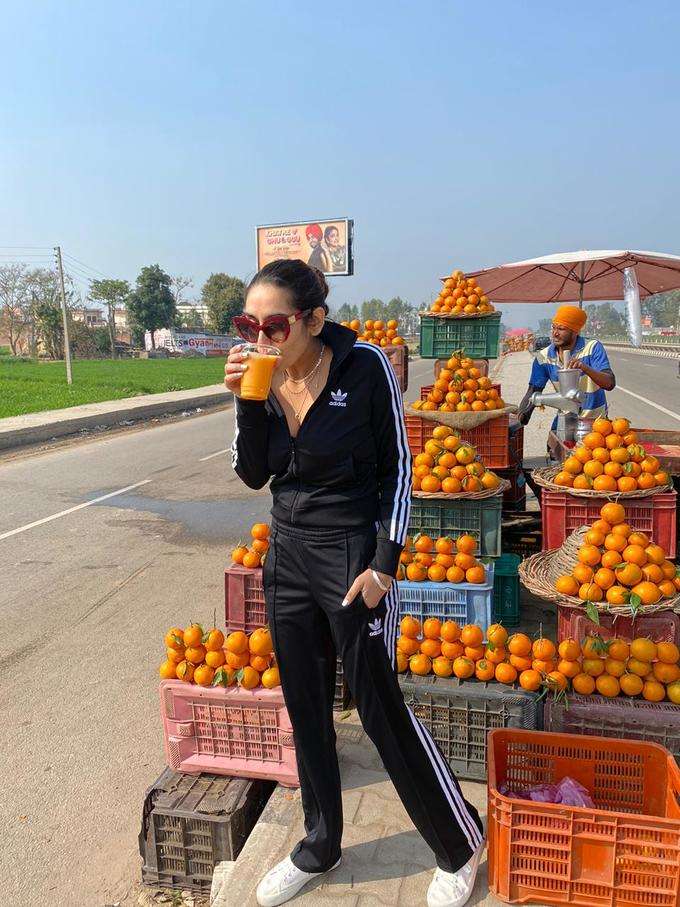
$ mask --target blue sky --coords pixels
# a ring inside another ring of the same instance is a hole
[[[106,274],[133,279],[141,266],[156,261],[169,272],[193,275],[198,288],[210,271],[223,270],[247,278],[254,270],[254,226],[259,223],[346,215],[355,218],[356,275],[333,280],[332,304],[398,294],[416,304],[430,298],[442,273],[577,248],[636,248],[680,252],[680,66],[678,62],[679,4],[670,2],[470,3],[456,2],[308,4],[203,2],[15,2],[2,4],[3,53],[0,59],[0,246],[62,246],[74,257]],[[550,312],[545,307],[507,306],[506,323],[518,326]]]

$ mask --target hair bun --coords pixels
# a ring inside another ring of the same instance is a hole
[[[329,286],[326,279],[324,274],[319,268],[313,267],[314,274],[319,284],[324,300],[326,299],[329,293]]]

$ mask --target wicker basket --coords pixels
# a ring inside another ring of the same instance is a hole
[[[454,429],[468,431],[474,429],[490,420],[505,415],[517,412],[517,405],[508,405],[501,409],[481,412],[451,412],[435,410],[427,410],[417,409],[410,405],[406,405],[405,412],[409,415],[442,424]]]
[[[650,496],[659,493],[667,493],[673,490],[672,483],[647,489],[639,489],[628,492],[611,492],[589,489],[578,489],[568,486],[559,485],[554,482],[555,477],[562,469],[561,465],[556,467],[547,467],[533,470],[532,476],[537,485],[554,491],[565,492],[571,495],[583,497],[603,497],[613,501],[641,498]]]
[[[662,599],[657,603],[637,610],[628,604],[616,605],[605,602],[585,602],[578,598],[558,592],[555,588],[555,581],[560,575],[570,574],[577,559],[578,550],[590,526],[583,526],[571,533],[567,538],[561,548],[539,552],[522,561],[518,569],[520,581],[534,595],[562,606],[587,611],[589,617],[597,612],[630,617],[640,613],[647,614],[665,610],[680,610],[680,593],[670,598]]]
[[[510,487],[510,482],[506,480],[500,480],[500,484],[492,489],[487,489],[477,492],[467,492],[451,493],[437,492],[431,493],[419,491],[412,491],[412,497],[427,499],[458,500],[460,499],[471,500],[480,500],[504,494]]]

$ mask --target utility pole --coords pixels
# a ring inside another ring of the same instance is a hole
[[[64,342],[67,382],[70,386],[72,383],[72,379],[71,356],[66,303],[65,289],[61,250],[60,246],[56,246],[55,251],[58,271],[60,281],[61,303],[63,322]]]

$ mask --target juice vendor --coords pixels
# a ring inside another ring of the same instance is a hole
[[[552,344],[535,353],[528,389],[518,408],[518,417],[523,426],[527,424],[534,410],[530,400],[534,392],[543,391],[549,380],[559,393],[558,371],[563,365],[565,350],[569,352],[568,367],[578,369],[582,372],[579,382],[582,400],[581,415],[585,418],[594,418],[607,414],[607,401],[605,391],[611,391],[616,385],[616,380],[603,345],[596,339],[585,339],[581,334],[588,317],[582,308],[565,304],[556,311],[552,324]],[[551,428],[558,426],[556,415]]]

